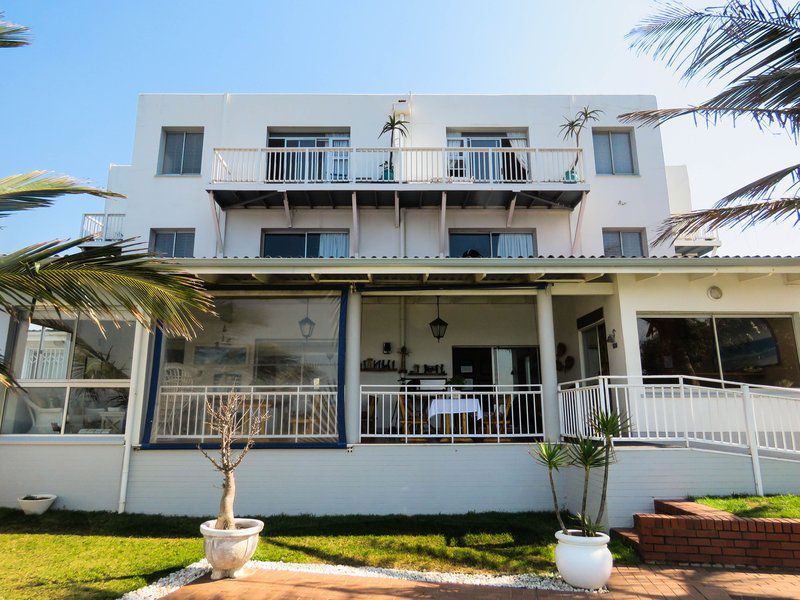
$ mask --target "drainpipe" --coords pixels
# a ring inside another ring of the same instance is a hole
[[[138,431],[137,425],[140,412],[140,408],[143,404],[143,392],[144,388],[143,381],[145,373],[144,365],[146,358],[148,332],[141,324],[137,323],[135,331],[133,348],[130,381],[128,414],[125,428],[123,456],[121,470],[118,506],[118,513],[124,513],[126,504],[131,454],[134,438],[134,431]]]

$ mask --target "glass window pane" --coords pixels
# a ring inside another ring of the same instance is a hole
[[[74,330],[74,320],[61,318],[53,312],[52,314],[38,310],[27,326],[22,324],[19,331],[16,354],[14,358],[15,367],[14,372],[21,379],[63,379],[67,377],[69,356]]]
[[[718,379],[719,374],[713,328],[711,318],[660,318],[640,317],[638,321],[639,343],[643,375],[688,375]]]
[[[309,258],[314,258],[322,256],[320,251],[321,247],[321,234],[317,233],[308,233],[306,236],[306,251],[305,256]]]
[[[305,257],[305,233],[297,234],[265,234],[263,256],[270,257],[300,258]]]
[[[194,239],[195,235],[194,232],[177,232],[175,236],[174,257],[179,258],[189,258],[193,257]]]
[[[774,317],[764,318],[758,317],[728,318],[716,318],[717,332],[724,379],[757,384],[787,387],[800,387],[800,365],[798,361],[797,347],[791,317]]]
[[[129,390],[125,388],[72,388],[68,405],[65,432],[69,434],[124,434],[125,428]]]
[[[489,233],[451,233],[449,237],[450,245],[450,257],[491,257],[491,242]]]
[[[643,250],[642,237],[640,232],[625,232],[621,232],[622,242],[622,255],[626,257],[636,257],[644,255]]]
[[[309,234],[308,245],[308,257],[316,256],[330,258],[340,258],[349,256],[349,239],[347,233],[324,233],[320,234]],[[311,239],[316,236],[317,240]]]
[[[162,169],[162,174],[180,174],[182,161],[184,137],[184,132],[166,132],[165,135]]]
[[[172,257],[174,253],[175,241],[175,232],[154,232],[153,252],[159,255],[167,257]]]
[[[64,387],[40,388],[29,387],[25,390],[17,389],[11,389],[6,392],[2,423],[0,427],[0,434],[60,434],[66,390]]]
[[[186,133],[183,157],[183,161],[182,174],[198,174],[201,172],[203,133]]]
[[[93,322],[82,317],[78,324],[75,340],[71,373],[71,379],[128,379],[130,375],[135,327],[132,322],[124,322],[118,325],[108,320],[100,320],[104,332]]]
[[[610,256],[619,257],[623,256],[622,245],[619,231],[603,231],[604,256]]]
[[[610,137],[613,156],[613,168],[615,174],[634,174],[634,169],[631,142],[631,135],[627,132],[611,132]]]
[[[610,140],[608,132],[593,132],[593,143],[595,159],[595,169],[597,174],[613,174],[613,169],[612,165]]]
[[[492,235],[492,246],[493,256],[507,258],[526,258],[535,255],[534,241],[532,233],[496,233]]]

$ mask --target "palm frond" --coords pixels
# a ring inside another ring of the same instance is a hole
[[[97,322],[103,318],[119,321],[127,313],[149,328],[154,320],[167,335],[192,338],[200,327],[198,313],[213,313],[213,302],[198,279],[142,251],[140,245],[126,240],[88,249],[72,254],[65,254],[92,238],[82,238],[74,241],[36,244],[0,258],[0,305],[11,311],[14,306],[34,301],[49,304],[59,310],[84,312]]]
[[[648,54],[683,72],[683,77],[689,79],[702,75],[712,78],[738,71],[737,78],[745,77],[765,70],[791,67],[797,64],[797,55],[800,50],[800,5],[796,4],[787,9],[776,1],[746,0],[730,0],[722,7],[698,11],[678,2],[664,2],[660,11],[646,18],[628,34],[632,48],[640,53]]]
[[[7,216],[9,213],[33,208],[49,206],[55,198],[68,194],[88,194],[102,198],[119,197],[125,197],[120,194],[100,189],[86,184],[69,176],[49,174],[45,171],[33,171],[28,173],[18,174],[0,178],[0,217]]]
[[[716,107],[726,106],[731,108],[748,109],[780,109],[797,108],[800,95],[800,67],[794,66],[789,68],[776,69],[740,79],[728,86],[722,92],[703,103],[709,106]]]
[[[30,28],[9,22],[3,21],[4,13],[0,12],[0,48],[18,47],[28,45],[30,41],[28,33]]]
[[[11,364],[5,361],[4,357],[0,355],[0,389],[4,388],[19,387],[13,375]]]
[[[718,208],[726,206],[742,200],[752,200],[765,197],[773,192],[776,186],[786,179],[791,177],[792,183],[788,189],[796,187],[800,181],[800,163],[791,165],[762,177],[730,193],[718,201],[714,206]]]
[[[379,135],[379,137],[387,133],[391,133],[395,131],[399,132],[401,136],[405,137],[408,133],[407,126],[409,122],[392,114],[390,114],[385,122]]]
[[[742,226],[746,228],[761,222],[771,221],[776,223],[794,216],[796,223],[800,222],[800,198],[781,198],[773,200],[699,210],[684,214],[674,215],[665,220],[658,232],[656,239],[652,242],[653,246],[672,241],[678,237],[698,231],[704,228],[713,229],[724,227]]]

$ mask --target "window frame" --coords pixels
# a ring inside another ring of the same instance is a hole
[[[491,258],[510,259],[510,257],[498,257],[494,255],[494,245],[492,242],[492,235],[509,234],[529,234],[532,236],[533,248],[533,256],[538,256],[538,240],[536,228],[521,228],[517,229],[499,228],[467,228],[466,229],[456,228],[448,229],[447,242],[447,251],[446,253],[449,258],[464,258],[451,256],[451,235],[456,234],[489,235],[489,245],[492,255],[487,257],[480,258]]]
[[[287,258],[324,258],[318,256],[308,257],[308,234],[345,234],[347,238],[348,251],[345,257],[328,257],[328,259],[335,260],[338,258],[349,258],[351,254],[350,249],[351,238],[349,229],[334,228],[314,229],[316,228],[298,229],[289,229],[283,228],[279,229],[271,228],[262,228],[260,240],[260,258],[272,258],[276,259]],[[304,235],[304,256],[300,257],[270,257],[265,254],[266,238],[267,235]]]
[[[166,177],[198,177],[202,175],[202,166],[205,142],[204,127],[173,127],[162,127],[160,145],[156,175]],[[164,171],[164,163],[166,152],[166,142],[168,134],[176,134],[178,133],[183,134],[183,141],[181,151],[181,165],[180,172],[174,173],[169,173]],[[184,172],[185,149],[186,133],[198,133],[202,135],[200,162],[200,171],[188,173]]]
[[[173,234],[172,253],[168,255],[159,255],[164,258],[194,258],[195,241],[196,241],[196,228],[150,228],[150,238],[148,246],[148,250],[152,253],[156,253],[156,236],[159,234]],[[175,251],[177,240],[177,233],[192,233],[192,249],[191,256],[179,257],[175,257]]]
[[[647,240],[647,232],[645,228],[615,228],[602,228],[601,232],[601,236],[603,236],[603,256],[615,256],[606,253],[605,240],[604,238],[607,233],[618,233],[621,252],[621,255],[616,258],[632,258],[649,257],[649,246]],[[642,253],[641,255],[626,256],[623,241],[622,233],[638,233],[639,235]]]
[[[635,142],[634,129],[630,128],[598,127],[593,127],[591,131],[592,135],[592,149],[594,155],[594,137],[597,135],[603,135],[607,137],[609,146],[612,173],[602,173],[597,170],[597,158],[595,154],[594,159],[595,175],[602,177],[608,176],[613,177],[635,177],[640,175],[639,171],[638,156]],[[616,172],[614,157],[613,146],[611,142],[611,133],[624,133],[628,135],[629,145],[631,156],[632,172]]]

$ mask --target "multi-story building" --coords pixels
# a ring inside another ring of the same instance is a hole
[[[796,489],[800,439],[800,364],[798,357],[800,260],[788,257],[719,257],[714,232],[653,246],[665,217],[692,209],[686,170],[665,167],[659,130],[621,125],[618,114],[657,106],[651,96],[333,95],[141,95],[132,164],[111,167],[108,187],[126,198],[107,200],[105,213],[85,216],[83,230],[99,243],[134,237],[205,281],[216,298],[217,312],[193,340],[170,339],[138,327],[107,328],[105,337],[81,314],[68,318],[40,309],[10,327],[8,347],[24,389],[6,393],[0,431],[0,502],[7,504],[26,492],[57,492],[65,507],[191,514],[213,513],[215,475],[194,446],[215,443],[205,418],[205,406],[233,390],[245,397],[247,411],[267,412],[256,447],[241,471],[239,513],[424,513],[548,508],[547,474],[527,455],[531,441],[589,435],[592,410],[611,407],[631,419],[619,443],[609,496],[609,521],[623,524],[655,496]],[[585,106],[601,111],[577,139],[563,137],[559,124]],[[567,472],[563,490],[571,507],[579,476]],[[390,115],[406,123],[400,132],[380,134]]]

